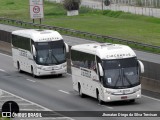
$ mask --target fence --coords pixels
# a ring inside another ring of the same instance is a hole
[[[160,0],[110,0],[111,2],[112,3],[108,6],[105,6],[104,3],[105,0],[82,0],[82,4],[80,5],[95,9],[99,9],[108,10],[119,11],[130,12],[130,13],[143,15],[156,17],[160,17]]]
[[[105,0],[82,0],[82,1],[81,5],[87,7],[94,9],[110,10],[117,11],[129,12],[135,14],[144,15],[149,16],[156,17],[160,18],[160,0],[110,0],[110,4],[111,3],[109,6],[105,6],[104,3]],[[64,1],[62,0],[48,0],[46,1],[61,3]]]
[[[65,32],[65,34],[79,35],[80,36],[87,37],[87,38],[89,37],[91,39],[95,38],[99,39],[103,39],[103,41],[111,40],[113,42],[125,43],[125,44],[138,46],[140,47],[147,48],[155,50],[155,48],[158,52],[160,50],[160,46],[155,46],[143,43],[127,40],[122,39],[118,38],[113,38],[115,37],[108,36],[97,34],[90,33],[88,32],[84,32],[72,29],[65,28],[61,27],[52,26],[41,24],[34,23],[22,21],[21,20],[17,20],[6,18],[0,18],[0,22],[7,22],[8,25],[9,23],[21,26],[32,27],[36,27],[44,29],[51,29],[59,31],[61,31]]]
[[[110,0],[112,4],[113,3],[124,5],[133,6],[138,6],[149,7],[160,8],[160,0]]]

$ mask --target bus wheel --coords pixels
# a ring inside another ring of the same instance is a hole
[[[36,75],[34,73],[33,67],[31,67],[31,73],[34,78],[36,78]]]
[[[133,99],[128,101],[131,103],[134,103],[135,101],[135,99]]]
[[[104,103],[103,102],[100,98],[100,95],[98,91],[97,92],[97,98],[98,102],[100,105]]]
[[[18,72],[21,73],[22,72],[20,66],[19,62],[17,62],[17,64]]]
[[[62,77],[62,74],[58,74],[58,77]]]
[[[84,96],[84,94],[82,92],[81,86],[82,85],[78,84],[78,89],[79,95],[82,99]]]

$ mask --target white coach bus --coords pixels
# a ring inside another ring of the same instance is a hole
[[[29,29],[26,29],[22,30],[17,30],[12,32],[12,53],[14,65],[18,70],[19,72],[24,71],[25,71],[32,74],[34,78],[36,76],[48,75],[52,75],[54,74],[61,75],[67,72],[66,53],[67,51],[68,53],[68,45],[65,43],[64,42],[62,37],[57,31],[49,30]]]
[[[141,97],[141,89],[140,76],[140,72],[143,73],[144,71],[144,67],[142,62],[138,60],[137,59],[136,55],[133,50],[129,47],[124,45],[117,44],[99,43],[95,43],[93,44],[84,44],[72,46],[71,51],[71,62],[72,68],[71,66],[72,73],[73,89],[79,92],[79,94],[82,98],[84,94],[85,94],[98,99],[99,103],[105,102],[116,101],[126,100],[132,102],[136,99]]]

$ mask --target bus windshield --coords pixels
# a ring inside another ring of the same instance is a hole
[[[140,84],[139,77],[138,65],[137,58],[135,57],[133,58],[120,59],[116,60],[118,59],[112,60],[103,60],[102,63],[104,70],[104,82],[103,80],[104,87],[112,88],[117,89],[121,89],[126,88],[133,87]]]
[[[36,42],[35,45],[37,53],[36,60],[37,64],[42,65],[55,65],[63,63],[66,61],[65,56],[65,46],[63,40],[58,40],[60,41],[56,41],[42,42]]]

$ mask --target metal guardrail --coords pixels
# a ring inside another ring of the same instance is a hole
[[[45,29],[51,29],[56,30],[63,31],[67,33],[70,32],[72,34],[83,35],[84,37],[88,37],[93,38],[93,37],[100,38],[106,40],[108,39],[115,42],[121,42],[125,43],[129,45],[130,44],[134,44],[132,45],[143,47],[160,50],[160,46],[156,46],[148,44],[146,44],[142,43],[129,40],[122,39],[109,36],[102,35],[98,34],[88,33],[90,32],[84,32],[72,29],[71,29],[60,27],[53,26],[41,24],[34,23],[22,21],[21,20],[17,20],[1,17],[0,16],[0,21],[3,21],[9,23],[20,25],[23,26],[21,25],[33,27],[38,27],[42,29],[42,28]]]

